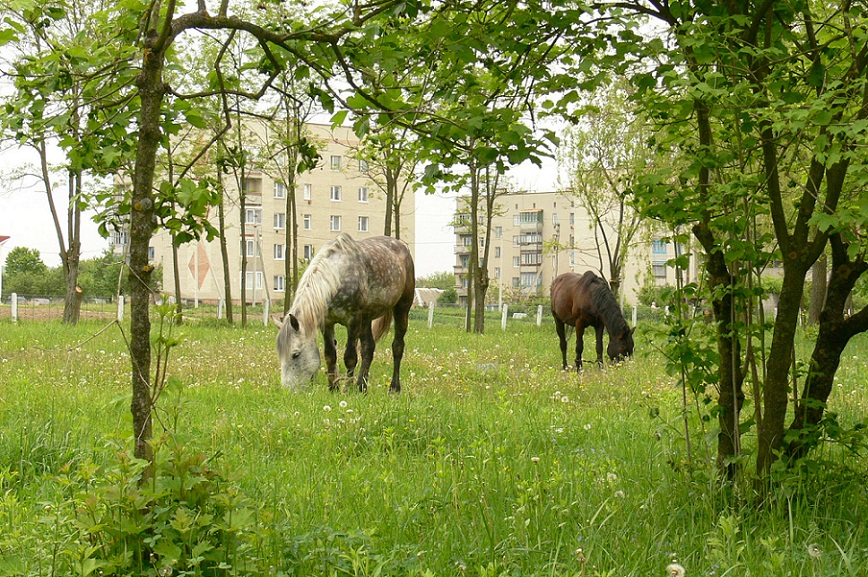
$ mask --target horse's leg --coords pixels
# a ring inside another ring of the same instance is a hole
[[[347,328],[348,335],[344,355],[344,363],[347,370],[347,376],[352,379],[354,371],[358,363],[357,345],[359,336],[359,332],[358,323],[351,323]]]
[[[322,329],[324,342],[324,355],[326,363],[329,388],[332,391],[338,391],[340,388],[338,377],[337,364],[337,352],[334,331],[334,323],[326,323]]]
[[[375,348],[375,342],[370,321],[360,323],[359,331],[359,335],[361,354],[361,365],[359,369],[357,384],[361,392],[366,392],[370,367],[373,359]]]
[[[598,366],[602,368],[604,364],[603,361],[603,333],[605,332],[603,326],[595,326],[596,345],[597,361]]]
[[[581,321],[576,321],[576,354],[575,365],[577,371],[581,371],[583,367],[583,363],[582,359],[584,342],[583,341],[585,326]]]
[[[399,303],[393,311],[394,327],[395,332],[392,344],[393,360],[393,373],[390,388],[390,393],[399,393],[401,389],[400,376],[400,369],[405,347],[405,335],[408,329],[409,311],[413,301],[405,304]]]
[[[555,317],[556,329],[557,334],[559,338],[559,343],[561,354],[562,354],[563,368],[565,371],[568,370],[568,366],[566,358],[567,348],[567,343],[565,327],[565,323],[559,319]]]

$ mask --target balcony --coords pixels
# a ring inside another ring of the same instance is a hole
[[[454,248],[454,253],[457,255],[469,255],[471,251],[472,245],[456,245]]]

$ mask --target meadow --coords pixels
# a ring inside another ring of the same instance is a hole
[[[457,322],[441,322],[429,330],[421,317],[410,321],[401,395],[387,394],[391,365],[387,339],[379,344],[368,394],[328,392],[324,373],[303,393],[280,388],[273,327],[226,328],[206,319],[174,329],[179,342],[169,361],[169,385],[159,398],[156,426],[157,466],[154,481],[143,488],[137,481],[143,466],[132,458],[129,361],[120,327],[91,320],[71,328],[56,322],[0,322],[0,575],[168,575],[419,576],[666,576],[668,564],[678,561],[688,576],[868,576],[867,457],[832,443],[822,446],[803,469],[782,475],[771,499],[761,506],[718,485],[714,473],[714,423],[700,399],[689,399],[687,410],[691,451],[687,450],[681,389],[665,369],[657,337],[640,325],[636,357],[620,366],[563,373],[552,323],[511,323],[505,332],[494,319],[483,336],[464,333]],[[846,355],[832,402],[842,424],[852,426],[868,415],[868,340],[859,337]],[[746,433],[745,450],[750,453],[752,431]]]

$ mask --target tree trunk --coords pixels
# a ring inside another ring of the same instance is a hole
[[[132,208],[130,218],[130,266],[128,274],[131,306],[130,348],[132,371],[132,398],[131,409],[135,442],[134,453],[136,457],[153,463],[152,432],[152,398],[150,382],[151,359],[149,306],[151,277],[153,268],[149,262],[149,247],[154,228],[154,205],[153,184],[156,154],[161,140],[160,116],[165,87],[162,80],[163,54],[152,46],[153,38],[149,36],[146,40],[142,67],[136,79],[141,105],[139,124],[139,139],[133,175]],[[145,479],[152,474],[151,470],[145,472]]]
[[[227,324],[232,325],[234,320],[233,316],[231,282],[230,269],[228,250],[226,237],[225,216],[225,191],[223,186],[222,175],[218,175],[218,184],[220,191],[220,200],[218,204],[218,220],[220,233],[220,237],[219,241],[221,253],[224,285],[224,298]]]
[[[825,252],[814,264],[812,268],[812,281],[808,314],[808,324],[815,326],[820,323],[820,316],[823,309],[826,296],[827,280],[827,258]]]
[[[176,304],[175,308],[176,312],[175,319],[178,324],[182,324],[183,314],[182,296],[180,282],[180,269],[178,257],[178,248],[175,239],[174,233],[171,235],[172,239],[172,254],[173,280]]]
[[[849,341],[854,335],[868,330],[868,309],[864,309],[845,319],[845,308],[853,287],[858,279],[868,268],[868,264],[860,258],[854,262],[849,259],[846,246],[841,242],[840,236],[836,234],[829,239],[832,245],[832,270],[824,305],[819,316],[819,331],[800,398],[796,404],[793,420],[789,428],[791,439],[784,451],[790,465],[804,456],[817,442],[818,426],[822,419],[828,399],[833,388],[834,378],[843,352]]]

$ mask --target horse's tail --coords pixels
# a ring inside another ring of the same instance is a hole
[[[377,341],[389,331],[393,316],[392,311],[390,310],[382,316],[372,321],[372,332],[375,340]]]

